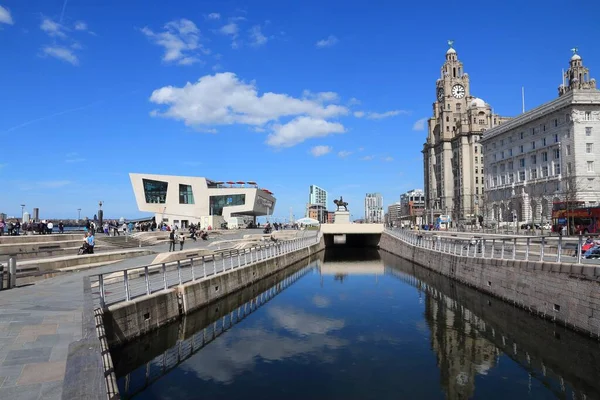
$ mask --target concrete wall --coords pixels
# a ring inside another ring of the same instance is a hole
[[[385,232],[381,237],[380,248],[394,254],[499,298],[524,308],[538,315],[594,336],[600,336],[600,267],[574,264],[512,260],[487,259],[462,257],[421,248],[414,247]]]
[[[184,315],[207,305],[256,282],[293,264],[309,257],[325,248],[323,239],[317,244],[313,245],[308,248],[267,260],[205,279],[192,282],[173,288],[110,306],[104,312],[103,317],[108,343],[110,347],[123,344],[133,339],[167,324]]]

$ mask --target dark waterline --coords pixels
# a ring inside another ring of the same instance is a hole
[[[598,342],[533,316],[521,310],[384,252],[346,249],[341,253],[328,251],[309,263],[293,266],[249,289],[239,292],[137,342],[112,351],[120,390],[124,398],[147,399],[247,398],[268,399],[507,399],[600,399],[600,346]]]

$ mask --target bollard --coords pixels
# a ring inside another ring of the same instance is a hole
[[[0,264],[0,290],[3,290],[3,286],[4,272],[4,265],[2,264]]]
[[[9,269],[8,274],[9,272],[8,279],[8,288],[15,288],[16,286],[16,279],[17,265],[16,256],[12,255],[11,255],[9,259],[8,268]]]

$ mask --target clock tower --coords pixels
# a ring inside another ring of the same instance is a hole
[[[429,212],[428,219],[432,224],[437,220],[436,215],[449,215],[454,225],[471,222],[478,219],[483,198],[483,156],[479,142],[484,130],[499,124],[503,119],[493,114],[490,106],[482,100],[471,95],[470,80],[453,46],[453,41],[448,41],[449,47],[445,56],[445,61],[441,68],[441,74],[435,85],[435,101],[433,105],[433,115],[428,122],[428,136],[423,148],[425,195]]]

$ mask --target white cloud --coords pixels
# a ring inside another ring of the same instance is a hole
[[[392,110],[381,113],[373,112],[357,111],[352,114],[358,118],[366,117],[368,119],[375,120],[387,118],[399,115],[406,115],[411,113],[405,110]]]
[[[52,180],[50,181],[44,181],[38,182],[35,184],[39,187],[48,188],[58,188],[66,186],[71,184],[73,182],[66,180]]]
[[[0,23],[8,24],[10,25],[14,24],[10,11],[6,8],[0,6]]]
[[[212,67],[213,71],[218,71],[223,69],[222,65],[217,63],[218,64],[216,64]]]
[[[358,105],[361,104],[360,100],[357,99],[353,97],[348,101],[348,106]]]
[[[374,156],[370,155],[366,156],[365,156],[360,159],[363,161],[370,161],[374,159]]]
[[[311,148],[310,152],[313,156],[318,157],[324,156],[325,155],[329,153],[333,150],[332,147],[323,145],[318,145],[320,146],[315,146]]]
[[[250,44],[254,46],[260,46],[265,44],[268,40],[268,38],[262,33],[261,28],[259,25],[254,25],[250,30]]]
[[[276,147],[291,147],[297,144],[301,143],[310,138],[323,137],[335,133],[344,133],[345,129],[342,124],[335,122],[331,122],[321,119],[309,117],[299,117],[286,124],[282,125],[275,125],[273,128],[274,133],[270,134],[267,139],[267,144]]]
[[[323,103],[336,102],[340,101],[339,100],[339,95],[335,92],[330,91],[328,92],[322,92],[314,93],[308,90],[304,90],[303,93],[303,97],[313,99]]]
[[[79,63],[79,59],[74,53],[72,49],[64,47],[58,46],[46,46],[42,48],[42,50],[44,55],[56,58],[60,60],[65,61],[73,65],[77,66]]]
[[[345,158],[351,155],[352,153],[351,151],[347,151],[343,150],[338,152],[338,156],[341,158]]]
[[[176,63],[180,65],[190,65],[200,61],[199,57],[200,53],[207,54],[211,52],[200,43],[200,31],[192,21],[185,19],[170,21],[164,27],[164,31],[156,33],[147,27],[142,28],[141,31],[156,44],[164,48],[166,53],[163,56],[163,61]]]
[[[415,131],[421,131],[425,130],[425,125],[428,119],[427,118],[424,118],[417,120],[414,124],[412,129]]]
[[[1,164],[0,165],[0,170],[7,166],[7,164],[5,163]]]
[[[74,29],[80,31],[86,31],[88,28],[86,23],[82,21],[77,21],[74,26]]]
[[[316,47],[320,48],[329,47],[330,47],[338,43],[338,40],[336,36],[330,35],[328,38],[320,40],[316,43]]]
[[[221,15],[218,13],[212,13],[208,14],[207,18],[213,20],[217,20],[221,18]]]
[[[314,295],[312,299],[312,303],[317,307],[320,308],[324,308],[328,307],[331,303],[331,301],[326,297],[318,295]]]
[[[221,27],[219,30],[220,33],[226,35],[230,35],[236,37],[239,31],[239,26],[235,23],[230,23]]]
[[[385,158],[384,156],[383,161],[387,162],[391,162],[395,159],[393,157],[389,156],[386,157]]]
[[[225,72],[202,77],[195,83],[188,83],[182,87],[166,86],[153,91],[149,101],[166,107],[164,111],[154,110],[151,115],[181,120],[188,126],[205,127],[220,125],[242,124],[257,127],[267,127],[271,132],[266,143],[279,147],[290,147],[312,137],[321,137],[333,133],[343,133],[346,129],[339,123],[326,120],[348,114],[347,108],[336,104],[324,104],[314,99],[296,98],[283,94],[269,92],[259,95],[255,84],[242,82],[234,73]],[[280,123],[280,118],[294,118],[286,123]]]
[[[65,39],[67,36],[66,31],[68,31],[68,28],[50,19],[45,17],[42,22],[39,28],[47,34],[52,37],[56,37]]]

